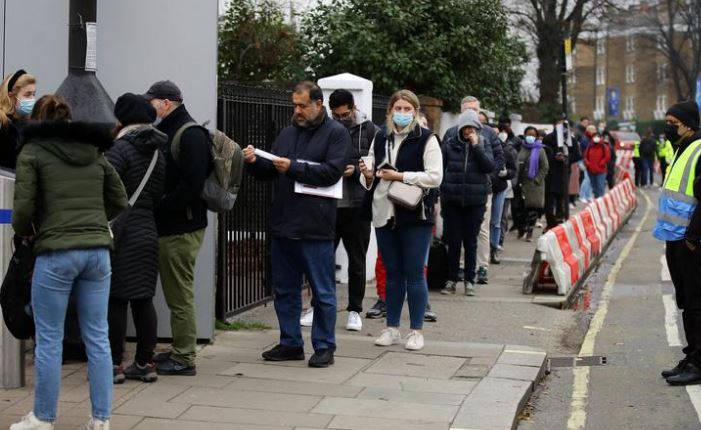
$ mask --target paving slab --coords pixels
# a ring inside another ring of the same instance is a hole
[[[238,408],[227,408],[203,406],[193,406],[178,419],[184,420],[201,421],[205,421],[225,423],[278,426],[308,427],[326,428],[333,418],[333,415],[328,415],[305,413],[262,410],[257,410]]]
[[[347,360],[358,360],[354,365],[350,365],[345,368],[335,365],[325,369],[316,369],[308,367],[306,361],[298,361],[296,366],[287,366],[263,364],[241,363],[234,366],[221,373],[222,375],[233,376],[243,376],[256,378],[282,380],[318,382],[321,383],[341,383],[346,380],[349,379],[371,362],[368,360],[352,359],[348,358]],[[341,362],[340,358],[337,363]]]
[[[239,377],[226,387],[226,391],[253,391],[323,396],[344,397],[356,397],[363,390],[363,386],[355,386],[313,382],[305,381],[286,381]]]
[[[363,417],[370,417],[392,419],[402,419],[441,422],[451,422],[455,416],[458,410],[458,406],[440,405],[428,405],[417,403],[408,403],[392,401],[338,398],[326,397],[312,410],[313,413],[337,415],[347,415]]]
[[[183,392],[189,389],[185,386],[168,385],[166,384],[156,385],[156,383],[141,392],[114,410],[114,413],[125,415],[135,415],[144,417],[167,418],[176,418],[189,408],[190,405],[173,403],[168,401]]]
[[[449,405],[460,406],[465,399],[465,395],[421,392],[376,388],[366,388],[356,397],[359,399],[374,399],[388,401],[394,401],[421,404],[426,404]]]
[[[511,379],[533,382],[537,380],[541,370],[539,367],[513,365],[507,364],[496,364],[491,369],[488,375],[488,377],[496,378]]]
[[[348,430],[366,430],[370,429],[377,430],[449,430],[449,424],[444,422],[435,422],[415,420],[394,420],[378,418],[347,416],[336,416],[327,428],[331,429]]]
[[[533,351],[522,349],[506,349],[500,356],[497,363],[503,364],[507,364],[523,366],[529,366],[542,367],[546,359],[546,354],[542,351]]]
[[[377,360],[365,372],[372,373],[407,376],[423,377],[441,379],[450,379],[465,362],[465,358],[427,355],[420,353],[408,352],[404,353],[394,352],[389,352]]]
[[[461,407],[451,426],[451,430],[513,430],[518,414],[530,394],[532,382],[488,377],[481,380],[477,386],[468,397]]]
[[[192,421],[178,420],[156,419],[149,418],[144,420],[132,429],[135,430],[293,430],[292,426],[261,426],[248,424],[214,423],[206,421]]]
[[[387,389],[434,393],[456,394],[465,395],[469,394],[479,381],[475,380],[448,380],[428,378],[422,378],[390,375],[372,374],[363,372],[358,374],[345,383],[349,385],[363,387],[385,388]]]
[[[276,393],[245,391],[235,392],[229,391],[223,392],[217,389],[193,387],[188,389],[178,396],[171,400],[171,404],[177,404],[239,408],[258,409],[291,412],[307,412],[317,405],[322,398],[321,396],[314,396]]]

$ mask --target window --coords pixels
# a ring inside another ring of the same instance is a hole
[[[632,34],[627,36],[626,41],[626,52],[630,53],[635,51],[635,36]]]
[[[635,119],[636,115],[635,110],[635,97],[633,96],[626,96],[625,99],[625,108],[623,112],[623,117],[627,120],[631,120]]]
[[[601,55],[605,54],[606,50],[606,39],[602,38],[601,39],[597,39],[596,45],[596,49],[597,55]]]
[[[659,95],[657,96],[656,105],[656,110],[662,112],[666,112],[667,108],[668,108],[667,99],[667,95]]]
[[[598,66],[596,72],[596,85],[605,85],[605,67],[603,66]]]
[[[596,96],[596,110],[602,112],[604,111],[606,107],[605,104],[605,96],[601,95],[600,96]]]
[[[635,83],[636,73],[635,66],[631,64],[630,64],[626,66],[626,74],[625,81],[628,85],[629,84]]]
[[[657,63],[657,77],[658,81],[663,81],[667,79],[667,64],[665,63]]]
[[[570,113],[575,113],[577,112],[576,105],[576,98],[574,97],[569,97],[570,107]]]
[[[576,77],[576,70],[574,67],[571,72],[568,75],[568,83],[573,86],[576,85],[577,82]]]

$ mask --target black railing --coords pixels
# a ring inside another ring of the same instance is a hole
[[[372,106],[372,117],[373,121],[376,125],[380,126],[385,123],[385,121],[387,114],[387,108],[390,98],[391,97],[379,95],[373,95]]]
[[[241,189],[233,211],[219,216],[217,266],[216,318],[225,319],[272,299],[271,284],[270,237],[268,230],[272,190],[271,183],[257,181],[245,173]],[[257,148],[269,150],[275,138],[282,128],[289,124],[293,111],[290,92],[277,89],[226,83],[219,86],[217,127],[234,139],[242,148],[251,145]]]

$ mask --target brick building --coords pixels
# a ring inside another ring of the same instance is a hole
[[[668,61],[658,46],[661,40],[658,30],[644,16],[640,8],[651,8],[644,2],[638,5],[631,6],[619,23],[611,23],[586,38],[579,39],[574,54],[574,68],[568,79],[568,92],[571,112],[576,116],[589,116],[593,119],[602,120],[606,119],[622,121],[644,121],[663,119],[667,107],[677,99],[672,80]]]

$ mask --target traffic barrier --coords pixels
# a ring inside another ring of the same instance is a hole
[[[628,219],[637,205],[637,201],[631,179],[627,178],[601,197],[594,200],[581,211],[563,223],[547,231],[538,239],[530,273],[524,279],[523,292],[529,294],[536,288],[542,288],[554,281],[558,295],[568,295],[568,300],[598,264],[599,260],[617,232]],[[548,278],[548,273],[552,274],[552,279]]]

